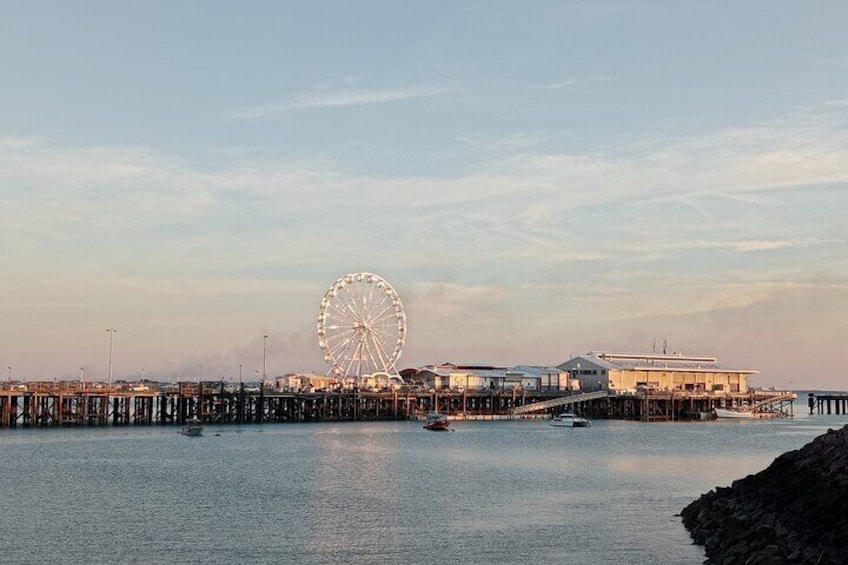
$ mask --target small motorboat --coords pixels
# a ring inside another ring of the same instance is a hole
[[[197,418],[192,418],[187,421],[185,426],[181,429],[180,433],[186,436],[197,437],[202,436],[203,428],[201,420]]]
[[[590,427],[591,423],[589,420],[579,417],[572,413],[562,413],[554,416],[551,420],[550,425],[554,427]]]
[[[446,415],[435,412],[431,412],[427,414],[425,423],[423,428],[432,431],[448,431],[450,423]]]

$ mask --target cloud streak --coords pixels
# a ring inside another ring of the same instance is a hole
[[[374,105],[419,98],[443,95],[449,93],[451,89],[435,86],[418,85],[391,89],[354,89],[330,91],[319,90],[310,92],[296,97],[289,102],[248,107],[234,110],[227,114],[228,119],[241,120],[265,119],[278,117],[289,111],[294,110]]]

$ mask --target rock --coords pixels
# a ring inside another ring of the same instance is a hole
[[[799,450],[787,452],[776,458],[769,467],[758,473],[733,482],[731,487],[718,487],[694,501],[681,511],[680,517],[695,542],[704,545],[709,563],[728,565],[743,563],[751,565],[779,565],[793,563],[848,564],[848,425],[839,430],[829,430]]]
[[[727,553],[731,555],[745,555],[749,553],[750,549],[749,545],[744,541],[739,541],[727,549]]]

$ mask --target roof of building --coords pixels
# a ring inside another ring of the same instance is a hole
[[[630,353],[592,352],[585,355],[581,355],[561,364],[560,368],[573,363],[573,361],[582,359],[606,369],[659,371],[676,370],[694,372],[725,372],[755,374],[759,372],[755,370],[737,368],[717,362],[717,358],[702,356],[692,356],[680,354]]]
[[[562,370],[556,367],[546,366],[522,365],[519,365],[508,368],[508,373],[523,373],[529,376],[536,377],[540,377],[544,374],[555,373],[560,373]]]

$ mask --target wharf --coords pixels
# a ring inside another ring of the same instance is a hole
[[[714,408],[747,408],[758,413],[791,416],[795,393],[753,391],[748,393],[692,392],[686,391],[615,394],[599,391],[582,395],[559,391],[501,390],[430,391],[424,392],[401,391],[371,392],[352,390],[308,392],[282,392],[262,387],[257,391],[217,382],[185,383],[153,390],[137,390],[123,386],[34,383],[0,389],[0,428],[166,425],[182,425],[193,417],[210,424],[251,424],[293,422],[367,421],[415,419],[430,411],[438,411],[458,420],[492,420],[551,416],[564,408],[587,417],[645,421],[670,421],[699,419]]]
[[[809,393],[808,404],[810,411],[810,415],[816,413],[820,415],[825,414],[829,415],[834,414],[838,415],[843,414],[848,414],[848,393]]]

